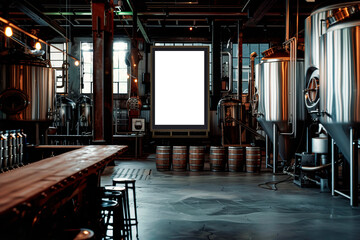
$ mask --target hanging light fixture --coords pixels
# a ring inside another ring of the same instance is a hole
[[[40,50],[42,47],[40,42],[38,40],[35,44],[35,49]]]
[[[7,37],[11,37],[13,34],[12,28],[9,26],[8,25],[5,29],[5,34]]]
[[[77,66],[81,65],[79,63],[76,66],[76,60],[77,61],[79,61],[79,60],[66,52],[62,50],[51,44],[50,44],[34,35],[29,33],[26,31],[15,25],[11,23],[7,20],[1,17],[0,16],[0,21],[9,26],[6,27],[4,32],[7,37],[11,37],[13,34],[12,28],[23,33],[28,36],[34,39],[40,43],[42,43],[48,46],[52,47],[66,55],[75,60],[75,63],[76,67]]]
[[[75,60],[74,64],[75,66],[79,66],[80,65],[80,61],[79,60]]]

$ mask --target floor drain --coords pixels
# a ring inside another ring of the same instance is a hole
[[[137,169],[123,168],[119,168],[113,173],[112,178],[130,178],[138,180],[148,180],[150,177],[152,170],[150,169]]]

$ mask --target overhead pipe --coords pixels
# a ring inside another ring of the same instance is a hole
[[[289,40],[290,32],[289,34],[290,30],[290,15],[289,4],[289,0],[286,0],[286,27],[285,42]]]
[[[237,94],[237,98],[242,104],[242,65],[243,47],[243,34],[241,30],[241,23],[239,19],[237,26],[238,28],[238,50],[237,48],[238,54],[237,53],[238,59],[238,66],[237,70],[238,78]]]
[[[253,103],[253,97],[255,93],[255,58],[258,56],[256,52],[252,52],[250,55],[250,70],[251,74],[250,74],[248,90],[249,98],[250,103]]]

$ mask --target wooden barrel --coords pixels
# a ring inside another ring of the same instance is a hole
[[[189,149],[189,167],[190,171],[202,171],[204,168],[205,150],[205,146],[190,146]]]
[[[162,171],[169,171],[170,169],[170,163],[171,147],[169,146],[157,146],[156,151],[156,166],[157,170]]]
[[[186,171],[187,165],[187,147],[185,146],[173,146],[172,161],[173,170],[176,171]]]
[[[237,146],[229,146],[228,149],[228,167],[230,172],[238,172],[243,170],[244,161],[243,152],[243,147]]]
[[[226,162],[225,159],[225,148],[220,146],[211,146],[210,149],[210,170],[213,171],[224,171],[225,169]]]
[[[255,172],[259,172],[261,158],[260,147],[246,147],[246,171],[251,173]]]

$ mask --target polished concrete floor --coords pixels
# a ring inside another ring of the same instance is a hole
[[[341,196],[332,197],[330,193],[320,193],[319,189],[313,188],[300,188],[293,184],[287,175],[258,174],[221,172],[217,173],[208,171],[198,173],[192,172],[157,172],[155,164],[155,159],[150,157],[142,160],[124,160],[116,161],[116,166],[110,166],[105,169],[102,178],[102,185],[111,184],[111,177],[130,177],[136,179],[137,208],[139,224],[139,240],[187,239],[327,239],[360,239],[360,208],[353,208],[349,206],[349,201]],[[261,188],[272,187],[272,185],[258,185],[270,181],[283,181],[277,185],[277,191]]]

